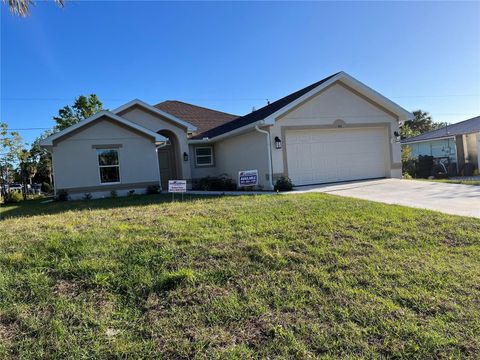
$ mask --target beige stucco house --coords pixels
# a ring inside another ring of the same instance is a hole
[[[108,196],[113,189],[121,196],[132,190],[140,194],[150,185],[161,185],[164,190],[169,179],[186,179],[190,185],[193,180],[209,176],[228,176],[236,182],[239,170],[258,170],[258,188],[271,191],[277,178],[287,176],[298,186],[311,184],[385,177],[401,178],[399,127],[403,121],[412,118],[412,114],[344,72],[339,72],[244,116],[237,116],[176,101],[168,101],[152,106],[139,100],[134,100],[112,111],[103,111],[44,140],[41,145],[52,152],[55,184],[55,191],[65,189],[73,199],[89,193],[97,197]]]

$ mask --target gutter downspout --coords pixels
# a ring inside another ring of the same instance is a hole
[[[258,125],[256,125],[255,128],[258,132],[263,133],[267,135],[267,141],[268,157],[269,185],[269,190],[273,190],[274,189],[272,175],[273,175],[272,166],[271,147],[271,139],[269,131],[264,130],[260,129]]]

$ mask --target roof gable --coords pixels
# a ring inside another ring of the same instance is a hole
[[[197,132],[201,133],[230,121],[239,117],[239,116],[191,104],[174,100],[169,100],[156,104],[155,107],[178,118],[188,122],[197,127]]]
[[[187,129],[187,131],[192,132],[197,131],[197,127],[194,125],[160,109],[150,105],[138,99],[135,99],[113,110],[112,113],[121,115],[124,112],[133,107],[138,107],[143,108],[155,114],[165,118]]]
[[[104,117],[108,118],[108,119],[146,135],[152,138],[156,142],[161,142],[166,140],[165,137],[128,120],[112,113],[108,111],[101,111],[96,114],[69,127],[46,138],[41,141],[40,145],[44,147],[53,146],[54,141],[58,141],[72,133],[80,130],[84,127]]]

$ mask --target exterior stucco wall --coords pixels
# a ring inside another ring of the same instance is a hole
[[[187,130],[180,126],[161,116],[144,110],[138,107],[132,107],[119,115],[148,129],[158,133],[163,130],[167,130],[175,134],[179,147],[179,154],[177,154],[178,166],[180,169],[181,174],[178,175],[183,179],[191,179],[190,162],[192,158],[190,156],[187,162],[183,161],[183,152],[189,153],[189,150],[187,134]]]
[[[68,137],[59,140],[52,148],[53,166],[56,190],[65,188],[69,193],[80,192],[95,192],[104,189],[119,189],[131,186],[131,188],[145,187],[149,184],[159,184],[159,174],[157,156],[154,141],[136,132],[115,123],[107,119],[99,119],[95,123]],[[96,146],[111,146],[118,150],[119,160],[120,184],[101,184],[100,179],[97,152]]]
[[[275,149],[274,142],[275,137],[282,138],[285,129],[296,127],[324,127],[328,126],[334,128],[339,121],[349,127],[360,126],[382,126],[387,128],[389,132],[389,138],[387,143],[390,148],[385,150],[392,155],[387,155],[391,166],[386,173],[386,177],[401,177],[401,145],[393,139],[393,133],[399,130],[398,121],[393,115],[339,83],[335,84],[305,102],[285,115],[280,117],[270,129],[272,141],[272,164],[274,176],[278,176],[285,173],[284,164],[284,149]],[[281,146],[285,148],[285,138]]]
[[[197,179],[207,176],[216,176],[225,175],[238,183],[238,172],[242,170],[258,170],[258,174],[259,186],[266,190],[269,190],[267,142],[266,135],[255,131],[250,132],[239,135],[213,143],[214,151],[214,167],[195,167],[194,151],[195,145],[191,145],[192,178]],[[199,145],[200,146],[210,146],[210,144]]]

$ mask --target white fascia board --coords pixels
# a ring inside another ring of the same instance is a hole
[[[337,81],[341,81],[364,95],[368,98],[373,100],[399,116],[399,122],[404,122],[402,121],[413,119],[414,115],[401,107],[384,96],[357,80],[348,74],[342,71],[335,76],[308,92],[299,98],[280,109],[266,118],[265,119],[265,124],[273,124],[276,118],[301,103],[308,99]]]
[[[444,136],[436,138],[427,139],[421,140],[405,141],[400,144],[404,145],[407,145],[415,143],[427,142],[438,141],[436,140],[454,139],[455,141],[455,135],[452,135],[448,136]]]
[[[112,113],[116,114],[125,110],[133,106],[139,106],[147,109],[152,112],[164,117],[186,128],[190,132],[195,132],[197,129],[197,127],[168,113],[146,103],[139,99],[135,99],[113,110]]]
[[[161,135],[156,133],[137,124],[131,121],[121,117],[108,111],[103,110],[92,116],[84,120],[46,138],[41,141],[40,144],[42,147],[46,147],[53,146],[53,141],[62,137],[73,131],[82,127],[98,119],[103,116],[107,117],[120,123],[128,127],[132,128],[145,134],[150,136],[155,139],[155,142],[162,142],[167,139]]]
[[[196,144],[209,143],[219,141],[224,139],[227,138],[235,136],[240,135],[254,129],[256,125],[257,126],[260,126],[271,125],[266,123],[264,120],[260,120],[253,123],[249,124],[217,136],[212,138],[194,139],[188,141],[189,144]]]

